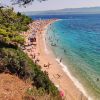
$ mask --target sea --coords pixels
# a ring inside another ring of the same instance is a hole
[[[61,61],[70,72],[72,76],[74,76],[83,87],[87,94],[94,100],[100,100],[100,15],[98,14],[86,14],[81,15],[38,15],[30,16],[33,20],[38,19],[47,19],[56,18],[61,19],[57,21],[48,26],[46,34],[46,43],[48,44],[52,51],[55,56],[56,59],[61,60]],[[76,85],[78,85],[77,83]]]

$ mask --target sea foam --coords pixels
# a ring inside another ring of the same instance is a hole
[[[49,52],[46,46],[45,35],[44,33],[43,36],[44,48],[46,54],[49,54]]]
[[[76,78],[72,76],[67,66],[60,62],[61,61],[57,58],[56,60],[60,65],[62,68],[62,69],[69,77],[73,82],[78,89],[89,99],[87,100],[93,100],[90,96],[89,97],[82,85]]]

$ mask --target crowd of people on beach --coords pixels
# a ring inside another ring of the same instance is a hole
[[[45,29],[46,29],[49,24],[51,27],[51,22],[52,24],[55,20],[56,22],[56,19],[49,19],[47,20],[35,20],[30,24],[29,25],[29,30],[27,32],[23,32],[20,34],[24,36],[22,37],[25,37],[25,42],[23,47],[22,48],[23,51],[32,59],[34,63],[40,66],[41,66],[41,70],[45,71],[50,78],[51,80],[55,85],[58,89],[60,94],[62,97],[63,98],[67,98],[66,95],[67,94],[69,99],[69,97],[72,98],[73,98],[72,94],[71,96],[69,92],[69,95],[67,90],[66,92],[67,89],[65,89],[66,84],[64,84],[65,78],[64,74],[61,72],[59,68],[58,67],[58,71],[57,68],[54,66],[58,66],[63,62],[63,58],[62,56],[59,60],[59,64],[57,61],[56,63],[52,61],[49,60],[49,56],[45,55],[47,59],[48,60],[44,59],[46,61],[44,61],[42,62],[42,59],[44,58],[40,55],[42,55],[42,53],[40,49],[41,46],[42,48],[43,43],[42,42],[40,46],[40,42],[42,41],[38,41],[40,40],[38,39],[45,38],[45,42],[48,38],[49,42],[50,40],[51,46],[58,47],[60,48],[59,44],[58,46],[59,42],[59,38],[56,38],[55,33],[52,38],[52,36],[47,37],[49,38],[43,37],[42,36],[43,34]],[[64,54],[68,53],[67,52],[66,49],[62,48],[60,49],[62,49]],[[96,80],[99,81],[99,79]],[[55,70],[54,72],[52,71]],[[73,82],[72,85],[73,87]],[[42,64],[40,63],[43,62],[42,63]],[[48,32],[47,33],[48,35]],[[82,95],[81,96],[82,98]]]
[[[37,34],[41,34],[43,31],[44,27],[48,24],[54,20],[45,20],[47,21],[43,20],[37,20],[33,21],[30,25],[29,23],[29,30],[26,32],[21,33],[25,38],[25,45],[23,49],[24,52],[27,53],[30,58],[33,58],[31,59],[35,62],[34,63],[38,64],[39,60],[40,62],[39,57],[40,53],[39,52],[37,49]],[[50,66],[49,62],[46,66],[46,64],[44,64],[44,67],[49,67]]]
[[[23,49],[24,52],[28,54],[28,56],[32,59],[34,63],[39,65],[40,60],[40,56],[41,54],[38,49],[37,47],[38,43],[38,38],[37,40],[38,36],[36,35],[41,34],[42,34],[44,30],[44,28],[55,20],[57,19],[49,19],[47,20],[37,20],[33,21],[30,25],[29,23],[29,30],[26,32],[21,33],[25,38],[25,43]],[[49,69],[49,66],[50,68],[52,64],[49,62],[48,61],[46,65],[44,62],[44,65],[42,67]],[[58,72],[55,77],[54,75],[54,79],[55,78],[59,79],[61,76]],[[62,57],[60,60],[61,63],[62,59]]]

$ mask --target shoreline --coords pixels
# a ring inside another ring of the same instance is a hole
[[[47,47],[45,39],[46,31],[49,25],[55,22],[56,21],[58,20],[51,20],[48,24],[43,27],[42,31],[37,33],[36,35],[37,43],[36,51],[34,52],[38,52],[40,55],[38,57],[40,61],[38,64],[41,65],[41,69],[44,71],[48,72],[48,75],[50,79],[55,85],[56,86],[59,88],[61,89],[59,90],[63,90],[65,94],[65,100],[67,99],[68,100],[87,100],[88,97],[88,100],[91,100],[84,90],[84,89],[76,78],[73,77],[67,67],[66,68],[64,64],[59,62],[59,59],[55,59],[54,55],[51,54],[52,51],[48,52],[49,51]],[[48,64],[46,63],[50,64],[50,67],[48,68],[44,67],[44,64]],[[31,57],[29,53],[27,51],[26,53]],[[58,77],[59,76],[61,77]]]
[[[67,76],[68,74],[68,77],[72,80],[74,84],[84,95],[85,96],[89,99],[87,100],[93,100],[91,99],[93,98],[89,97],[81,83],[73,76],[72,75],[67,66],[68,65],[64,65],[62,62],[61,63],[59,58],[55,58],[57,62],[58,62],[61,67],[61,68],[63,71],[63,73],[64,71]],[[44,40],[45,42],[44,43],[46,50],[47,54],[48,52],[51,48],[49,50],[48,47],[47,48],[46,43],[45,39]],[[46,29],[44,33],[43,32],[44,37],[42,38],[46,38],[45,37],[47,29]],[[50,24],[53,24],[55,22],[57,22],[55,21],[52,23]],[[46,28],[48,28],[49,25],[47,25]],[[51,51],[53,55],[54,55],[53,52],[54,51]],[[58,21],[60,20],[56,20]],[[44,34],[45,34],[45,35],[44,35]]]

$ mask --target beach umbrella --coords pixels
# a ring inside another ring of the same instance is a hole
[[[65,92],[61,89],[59,85],[55,85],[58,89],[61,97],[64,97],[65,96]]]
[[[63,90],[60,90],[60,96],[63,97],[65,96],[65,94]]]

